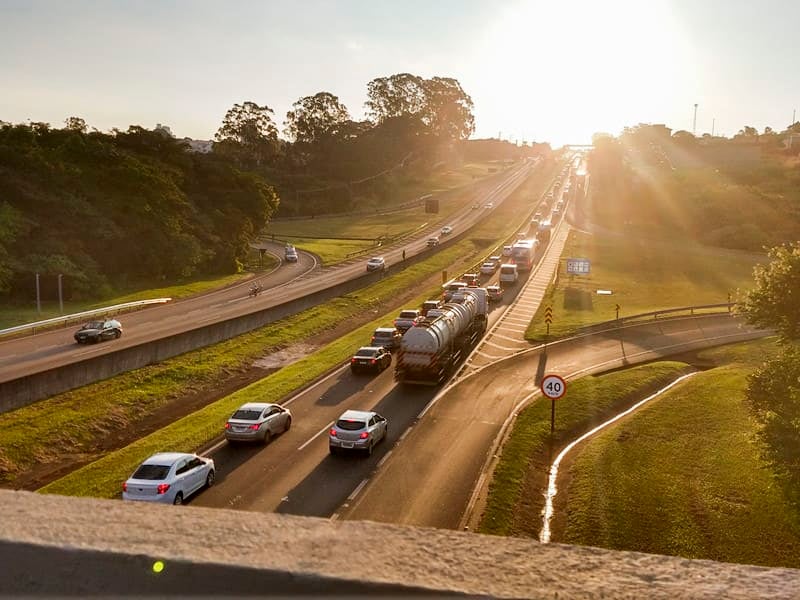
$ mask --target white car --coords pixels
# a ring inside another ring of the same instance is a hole
[[[205,487],[210,487],[215,482],[215,468],[213,460],[193,454],[170,452],[156,454],[144,461],[123,485],[123,500],[144,501],[179,505],[192,495]]]
[[[490,209],[494,207],[494,206],[493,202],[487,202],[484,206],[485,208]]]
[[[452,233],[453,231],[453,227],[448,225],[441,227],[441,234],[444,235],[448,235]]]
[[[480,268],[480,273],[486,275],[492,275],[495,271],[497,267],[497,263],[491,261],[487,261],[482,264]]]
[[[366,266],[366,271],[374,271],[378,270],[382,271],[386,269],[385,257],[379,256],[381,257],[373,257],[368,260]]]
[[[511,245],[504,245],[502,251],[502,256],[506,256],[507,257],[512,255],[513,250]]]
[[[296,249],[292,246],[288,246],[285,250],[285,260],[288,262],[298,262],[298,254]]]

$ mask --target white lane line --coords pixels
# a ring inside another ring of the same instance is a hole
[[[500,345],[487,340],[483,343],[486,345],[503,350],[504,351],[512,352],[516,352],[520,350],[519,346],[516,348],[512,348],[505,346]]]
[[[206,450],[206,451],[203,456],[209,457],[223,446],[227,444],[227,440],[224,439],[219,442]]]
[[[391,455],[393,451],[394,450],[391,450],[385,454],[382,458],[377,465],[377,468],[380,468],[388,459]]]
[[[318,437],[330,429],[334,423],[333,421],[324,427],[318,432],[308,440],[300,446],[298,447],[298,451],[301,451],[311,443]]]
[[[346,364],[338,368],[328,375],[293,396],[285,402],[280,405],[287,406],[306,393],[312,390],[338,374],[346,369],[348,365]]]
[[[328,520],[335,521],[339,519],[339,513],[337,512],[335,514],[334,512]]]
[[[349,501],[353,501],[357,495],[358,495],[368,482],[368,479],[364,478],[361,482],[353,491],[348,497],[347,500]]]
[[[521,343],[525,342],[525,340],[518,338],[512,338],[501,334],[494,331],[491,335],[491,339],[494,339],[495,337],[508,341],[512,342]]]
[[[483,350],[478,350],[475,354],[491,360],[494,360],[501,357],[501,356],[494,355],[488,354],[482,351]]]
[[[507,323],[516,324],[522,325],[523,324],[527,326],[530,322],[530,316],[518,316],[514,315],[512,316],[508,316],[504,318],[503,323]]]
[[[412,428],[413,427],[408,427],[400,437],[399,436],[398,443],[402,442],[405,438],[410,432]]]

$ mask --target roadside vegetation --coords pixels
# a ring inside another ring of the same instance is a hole
[[[250,368],[255,360],[277,350],[332,331],[352,330],[369,318],[370,323],[345,336],[329,348],[323,348],[302,361],[284,368],[263,380],[265,388],[259,388],[260,397],[279,399],[340,363],[367,339],[373,327],[391,320],[395,312],[373,321],[377,312],[396,306],[398,301],[419,303],[431,294],[438,295],[438,274],[444,269],[467,269],[492,250],[495,242],[512,233],[531,197],[542,193],[551,179],[556,165],[550,165],[533,176],[466,239],[382,282],[243,336],[99,383],[84,387],[0,416],[0,472],[6,485],[13,485],[18,474],[34,469],[44,469],[68,458],[74,466],[86,463],[104,454],[117,431],[130,431],[166,406],[192,394],[207,395],[209,403],[220,398],[214,392]],[[198,413],[198,422],[191,416],[175,425],[161,442],[162,446],[190,451],[219,434],[220,427],[230,411],[229,402],[223,398],[222,409],[207,408],[209,412]],[[415,298],[410,297],[408,290],[418,290],[421,284],[434,286],[427,293]],[[93,490],[105,489],[102,495],[114,495],[118,487],[98,484]],[[59,415],[58,423],[47,425],[43,415]],[[129,456],[141,460],[142,445]],[[56,483],[54,489],[69,489],[69,483]],[[125,472],[131,465],[126,461],[120,469]]]
[[[502,449],[502,454],[493,474],[486,505],[478,528],[479,532],[488,534],[538,537],[550,464],[562,448],[574,438],[628,407],[643,397],[662,387],[691,368],[686,364],[681,362],[662,361],[604,375],[583,377],[570,383],[566,395],[556,403],[555,433],[550,435],[551,403],[540,397],[519,413],[513,424],[513,429]]]
[[[766,259],[765,255],[710,247],[681,241],[655,241],[632,236],[622,236],[607,232],[588,233],[573,230],[570,234],[562,256],[587,258],[592,262],[590,275],[571,276],[567,274],[565,262],[560,263],[556,283],[550,285],[539,310],[526,331],[526,339],[543,341],[545,336],[544,309],[552,305],[553,318],[549,333],[556,337],[570,334],[583,326],[616,318],[615,304],[620,306],[619,317],[663,309],[695,305],[724,303],[737,297],[740,290],[751,286],[753,267]],[[598,290],[611,290],[612,295],[597,295]]]
[[[575,449],[576,455],[562,474],[556,513],[553,541],[767,566],[800,567],[800,510],[788,500],[772,466],[762,457],[764,449],[746,402],[747,375],[765,358],[776,354],[775,339],[700,352],[698,359],[720,365],[696,375]]]

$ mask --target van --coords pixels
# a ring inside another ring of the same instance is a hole
[[[500,268],[499,280],[501,283],[512,284],[517,282],[518,278],[518,270],[516,264],[503,264]]]

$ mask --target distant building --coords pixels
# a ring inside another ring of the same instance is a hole
[[[155,129],[154,127],[154,131],[157,131],[162,133],[168,136],[173,138],[175,137],[171,130],[168,126],[157,123]]]
[[[196,140],[186,137],[181,140],[189,146],[190,151],[198,153],[210,153],[213,149],[214,142],[210,140]]]

